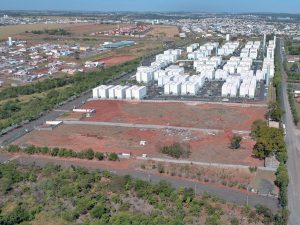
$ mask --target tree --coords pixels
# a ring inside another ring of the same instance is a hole
[[[101,161],[102,160],[104,159],[104,154],[100,152],[96,152],[95,154],[95,158],[96,158]]]
[[[286,207],[287,205],[288,200],[287,199],[287,189],[289,181],[288,172],[286,165],[285,165],[281,163],[278,168],[276,174],[276,178],[275,182],[278,187],[280,188],[279,197],[279,201],[282,207]]]
[[[267,127],[267,123],[265,121],[261,120],[257,120],[253,122],[251,129],[251,136],[254,138],[260,137],[261,136],[261,132],[263,128]]]
[[[290,66],[290,71],[295,72],[297,72],[299,68],[297,63],[293,63],[291,67]]]
[[[269,156],[270,156],[273,151],[273,149],[269,142],[265,140],[259,140],[255,145],[253,149],[253,152],[254,156],[260,159],[264,159]]]
[[[117,161],[119,158],[117,154],[115,153],[110,153],[108,157],[109,160],[112,161]]]
[[[178,159],[181,157],[186,158],[188,158],[190,154],[190,146],[187,144],[183,144],[175,143],[169,146],[165,146],[160,149],[160,152],[167,155],[172,157]]]
[[[277,102],[273,103],[270,103],[268,109],[268,111],[266,115],[267,119],[272,119],[270,120],[275,121],[280,122],[283,114],[284,112],[281,108]]]
[[[100,219],[101,219],[102,216],[108,212],[108,210],[104,204],[98,204],[100,205],[96,205],[91,211],[91,214],[93,218]]]
[[[283,208],[285,209],[279,209],[276,215],[275,216],[275,224],[277,225],[288,224],[289,213],[288,209],[287,209]]]
[[[240,144],[242,140],[242,137],[237,135],[234,135],[231,139],[231,141],[230,148],[234,149],[238,149],[240,148]]]

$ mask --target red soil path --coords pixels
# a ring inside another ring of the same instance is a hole
[[[111,66],[116,65],[130,61],[136,58],[134,57],[136,56],[128,55],[122,55],[118,56],[115,56],[104,58],[98,61],[104,62],[106,66]]]

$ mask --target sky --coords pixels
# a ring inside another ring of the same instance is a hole
[[[246,12],[265,12],[288,13],[300,13],[300,0],[0,0],[0,9],[7,10],[62,10],[71,11],[75,10],[84,11],[155,11],[178,11],[201,12],[227,12],[231,13]]]

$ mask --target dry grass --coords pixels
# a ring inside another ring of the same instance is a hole
[[[164,36],[170,38],[172,38],[179,34],[179,31],[177,27],[175,26],[159,25],[155,25],[151,27],[154,28],[147,34],[150,35],[157,36],[159,37]]]
[[[14,25],[4,26],[0,27],[0,40],[2,39],[6,39],[11,36],[20,37],[36,37],[36,35],[26,34],[24,33],[27,31],[37,30],[50,29],[54,29],[61,28],[66,30],[73,34],[75,36],[84,35],[88,35],[95,32],[99,32],[108,30],[113,29],[117,27],[117,25],[103,24],[30,24],[26,25]],[[126,24],[121,24],[120,27],[122,27],[126,26]],[[45,35],[41,35],[42,38]]]
[[[71,25],[69,24],[32,24],[28,25],[16,25],[4,26],[0,27],[0,39],[6,39],[11,36],[13,37],[25,33],[25,31],[49,29],[65,28]]]
[[[268,94],[268,102],[273,103],[271,102],[276,102],[276,91],[275,87],[274,87],[270,85],[269,87]]]
[[[118,24],[120,25],[112,24],[76,24],[78,25],[74,25],[67,27],[66,26],[66,30],[76,35],[89,34],[93,33],[106,31],[110,30],[115,29],[118,27],[120,27],[120,28],[128,26],[129,25],[123,24]]]

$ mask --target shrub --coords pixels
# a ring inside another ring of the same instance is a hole
[[[231,139],[231,141],[230,148],[234,149],[238,149],[240,148],[240,144],[242,140],[242,137],[237,135],[234,135]]]
[[[167,155],[172,157],[178,159],[181,157],[186,158],[188,158],[191,152],[190,151],[190,146],[186,144],[183,144],[175,143],[169,146],[165,146],[160,149],[160,152]]]
[[[113,161],[117,161],[119,158],[117,154],[115,153],[110,153],[108,157],[108,160]]]
[[[93,150],[91,149],[87,149],[89,150],[85,150],[79,153],[78,152],[78,157],[82,159],[86,159],[91,160],[94,158],[95,154]]]
[[[7,149],[8,152],[19,152],[21,149],[19,146],[15,145],[10,145]]]
[[[165,172],[164,167],[160,162],[158,165],[158,172],[160,173],[164,173]]]
[[[96,152],[95,154],[95,158],[99,160],[100,161],[104,160],[104,154],[100,152]]]
[[[252,173],[255,173],[257,170],[258,169],[256,165],[255,167],[249,167],[249,171]]]

